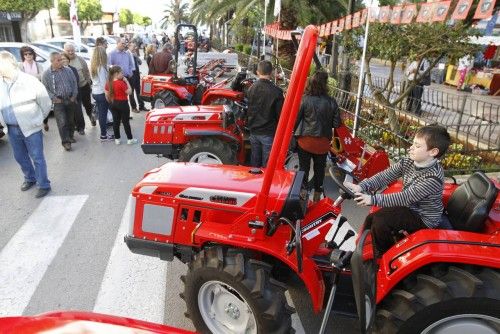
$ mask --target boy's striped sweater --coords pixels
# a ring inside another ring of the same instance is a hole
[[[420,168],[415,166],[414,162],[408,158],[404,158],[397,163],[370,178],[366,179],[359,183],[364,192],[373,191],[380,189],[401,178],[403,182],[403,189],[400,193],[382,194],[376,194],[372,196],[372,204],[381,207],[405,206],[418,213],[421,218],[423,223],[430,228],[436,228],[440,223],[443,210],[442,198],[444,179],[444,172],[439,160],[427,167]]]

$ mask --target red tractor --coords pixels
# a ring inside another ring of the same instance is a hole
[[[303,35],[267,168],[170,162],[146,173],[131,193],[132,207],[130,229],[124,240],[132,252],[172,261],[175,257],[188,264],[188,273],[182,277],[184,290],[180,297],[186,301],[187,313],[200,333],[292,333],[291,315],[294,311],[288,304],[284,294],[287,288],[283,282],[290,274],[300,279],[309,293],[314,311],[328,310],[322,325],[323,331],[330,308],[352,306],[360,321],[362,332],[401,333],[497,333],[500,326],[500,199],[496,184],[482,173],[475,173],[463,185],[445,184],[443,200],[453,229],[421,230],[409,235],[397,235],[398,242],[377,261],[373,257],[370,231],[361,227],[354,252],[342,250],[344,242],[354,235],[353,230],[342,235],[337,232],[347,220],[341,213],[343,201],[353,195],[334,174],[334,180],[343,191],[335,201],[327,197],[316,203],[310,201],[303,184],[304,173],[284,169],[284,164],[318,36],[317,28],[309,25]],[[401,183],[394,183],[385,192],[401,191]],[[342,298],[335,300],[335,292],[343,289]]]
[[[151,102],[154,109],[163,108],[167,106],[184,105],[205,105],[219,103],[226,101],[242,101],[243,95],[241,91],[236,91],[226,87],[227,80],[216,84],[214,77],[205,71],[199,72],[197,69],[197,46],[191,52],[188,63],[185,60],[186,54],[180,55],[178,37],[182,29],[191,29],[194,36],[193,42],[197,44],[197,31],[196,26],[187,24],[178,24],[176,31],[176,40],[177,45],[175,55],[175,60],[171,61],[170,68],[174,74],[152,75],[148,75],[142,78],[141,85],[141,97],[146,101]]]

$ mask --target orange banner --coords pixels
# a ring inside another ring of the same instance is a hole
[[[352,23],[352,27],[354,28],[357,28],[360,24],[360,20],[361,12],[359,11],[357,12],[353,15]]]
[[[462,20],[466,19],[467,16],[473,3],[473,0],[459,0],[451,17],[451,19],[456,20]]]
[[[401,19],[403,8],[402,6],[397,6],[393,7],[391,15],[390,23],[395,24],[399,24],[401,23]]]
[[[486,19],[491,17],[495,6],[496,0],[480,0],[475,12],[473,19]]]
[[[416,21],[420,23],[425,23],[430,22],[430,21],[432,17],[432,13],[433,3],[423,3],[419,6],[421,6]]]
[[[333,35],[337,34],[338,30],[338,20],[334,20],[336,21],[332,21],[331,28],[331,34]]]
[[[342,18],[338,20],[339,24],[338,22],[338,32],[342,32],[344,29],[344,24],[345,20],[346,19]]]
[[[413,20],[417,15],[417,6],[414,4],[409,4],[404,7],[403,14],[401,19],[401,23],[404,24],[408,24],[412,22]]]
[[[443,1],[435,4],[432,19],[433,22],[442,22],[445,20],[449,10],[451,4],[451,0],[449,1]]]
[[[360,25],[364,25],[366,22],[367,17],[368,13],[368,8],[367,10],[366,8],[361,11]]]
[[[391,7],[389,6],[385,6],[380,8],[379,16],[378,18],[380,23],[387,23],[390,21],[391,15]]]

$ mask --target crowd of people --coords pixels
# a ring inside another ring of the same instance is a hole
[[[43,149],[43,138],[42,129],[49,131],[48,114],[53,112],[62,146],[65,151],[72,151],[72,144],[76,143],[75,132],[82,136],[85,135],[86,122],[83,109],[92,127],[99,123],[101,141],[114,141],[116,145],[121,144],[120,128],[123,127],[129,145],[135,144],[139,141],[133,137],[129,121],[131,112],[149,111],[140,96],[140,66],[142,62],[137,45],[123,38],[118,42],[115,50],[107,51],[107,40],[101,37],[97,41],[90,63],[90,69],[85,60],[76,54],[74,44],[69,41],[64,45],[64,52],[52,52],[49,57],[50,67],[44,71],[36,60],[37,55],[32,47],[26,45],[20,49],[21,62],[17,63],[15,56],[6,51],[0,52],[0,124],[6,127],[15,158],[22,170],[25,179],[20,190],[25,191],[38,184],[37,198],[45,196],[51,190]],[[112,133],[108,129],[112,124]]]

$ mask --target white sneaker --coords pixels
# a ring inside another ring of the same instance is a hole
[[[130,145],[135,144],[139,141],[137,139],[133,138],[128,140],[127,139],[127,144]]]
[[[115,139],[115,143],[116,145],[120,145],[121,143],[122,142],[118,139]]]

